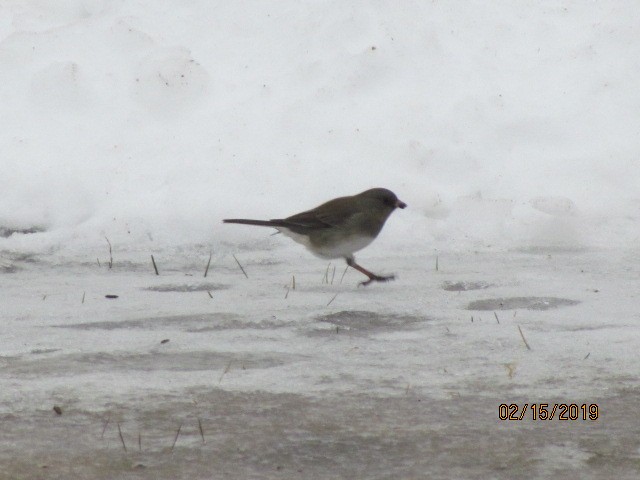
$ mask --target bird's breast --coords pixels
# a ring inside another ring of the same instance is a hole
[[[376,238],[368,235],[344,235],[344,233],[335,229],[320,229],[311,233],[310,235],[299,234],[291,231],[285,228],[280,228],[281,233],[304,246],[315,255],[321,258],[330,259],[351,257],[353,253],[362,249],[369,245]]]

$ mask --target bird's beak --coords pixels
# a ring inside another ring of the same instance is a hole
[[[398,199],[395,204],[396,208],[400,208],[403,209],[407,207],[407,204]]]

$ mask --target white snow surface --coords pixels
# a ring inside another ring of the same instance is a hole
[[[632,420],[640,390],[640,313],[640,10],[636,1],[464,1],[395,2],[335,1],[22,0],[0,2],[0,381],[0,478],[639,478],[640,425]],[[222,218],[281,218],[372,187],[389,187],[409,206],[392,214],[378,240],[357,255],[359,263],[378,274],[397,273],[397,281],[358,289],[360,274],[338,262],[326,263],[270,229],[222,224]],[[599,404],[598,421],[558,421],[499,421],[498,405],[536,403]],[[153,273],[152,253],[161,275]],[[208,278],[202,276],[210,254]]]
[[[36,225],[48,230],[38,238],[2,240],[8,248],[43,245],[53,247],[102,242],[105,234],[119,243],[152,241],[170,245],[242,238],[247,232],[221,226],[224,216],[280,217],[310,208],[327,199],[379,185],[392,189],[412,207],[394,223],[399,236],[420,235],[420,242],[530,244],[539,242],[596,245],[637,243],[640,130],[640,44],[637,31],[640,20],[636,2],[427,2],[256,2],[67,0],[6,2],[0,11],[1,181],[0,224],[19,229]]]

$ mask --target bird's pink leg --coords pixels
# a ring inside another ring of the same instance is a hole
[[[366,286],[372,282],[376,281],[381,282],[385,282],[396,279],[394,275],[384,276],[380,276],[373,273],[367,270],[356,263],[354,258],[352,257],[350,258],[346,258],[346,263],[351,267],[357,270],[367,276],[369,280],[361,282],[358,286]]]

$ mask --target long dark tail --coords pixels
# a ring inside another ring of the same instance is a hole
[[[226,223],[242,224],[247,225],[264,226],[277,228],[283,226],[283,221],[278,219],[272,220],[263,220],[241,219],[224,219],[223,222]]]

